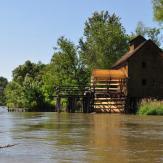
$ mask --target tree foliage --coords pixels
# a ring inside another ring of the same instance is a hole
[[[41,77],[41,73],[45,65],[44,65],[40,63],[36,64],[29,61],[27,61],[22,65],[18,66],[13,72],[13,79],[7,86],[5,91],[6,99],[8,107],[33,108],[38,108],[42,106],[44,106],[44,100],[43,95],[41,89],[42,84]]]
[[[23,65],[19,65],[18,67],[13,70],[13,80],[21,84],[22,84],[27,76],[33,78],[33,79],[37,78],[39,73],[45,66],[45,65],[40,62],[37,64],[30,62],[32,61],[27,60]]]
[[[162,37],[161,36],[161,32],[159,28],[155,28],[154,26],[154,28],[146,27],[143,22],[139,21],[141,22],[138,22],[135,32],[136,33],[133,33],[132,37],[134,37],[138,35],[141,35],[147,38],[152,40],[153,41],[159,46],[161,45],[161,41]]]
[[[77,48],[72,42],[67,39],[63,37],[61,37],[58,39],[57,46],[51,60],[50,64],[48,64],[44,70],[42,77],[43,81],[43,89],[46,101],[52,103],[53,100],[54,88],[55,85],[62,85],[66,86],[66,85],[70,86],[71,85],[82,86],[87,84],[88,82],[88,74],[79,57]]]
[[[161,23],[162,21],[163,23],[163,0],[152,0],[153,4],[154,16],[155,20]]]
[[[127,45],[128,37],[125,32],[124,28],[120,22],[120,18],[118,17],[114,14],[110,14],[106,11],[107,12],[103,11],[101,13],[97,12],[93,13],[92,17],[88,18],[88,19],[85,24],[84,33],[84,37],[80,40],[79,44],[80,48],[80,54],[82,59],[85,64],[90,70],[93,68],[110,68],[115,61],[127,50]]]
[[[6,78],[2,77],[0,77],[0,105],[5,105],[6,101],[5,94],[4,96],[4,91],[8,83],[8,80]]]

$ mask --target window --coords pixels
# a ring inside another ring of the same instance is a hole
[[[146,68],[146,62],[143,61],[142,64],[142,68]]]
[[[145,86],[147,85],[147,80],[146,79],[142,79],[142,85]]]

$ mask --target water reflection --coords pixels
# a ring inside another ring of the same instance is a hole
[[[125,162],[163,162],[163,117],[145,117],[121,115],[97,114],[69,114],[63,113],[59,114],[55,113],[8,113],[1,109],[0,112],[0,144],[11,143],[20,143],[17,146],[0,151],[0,162],[40,162],[90,162],[110,162],[114,163]]]

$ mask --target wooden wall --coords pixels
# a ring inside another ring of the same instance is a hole
[[[139,51],[139,54],[137,54],[131,57],[128,62],[128,96],[131,97],[145,98],[146,97],[163,98],[163,58],[161,58],[159,54],[160,52],[158,48],[152,43],[148,43],[146,46]]]

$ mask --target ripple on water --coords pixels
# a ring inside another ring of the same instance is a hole
[[[26,162],[30,163],[35,162],[82,162],[111,162],[115,163],[122,162],[161,162],[163,154],[163,117],[143,116],[99,114],[67,114],[63,113],[59,114],[55,113],[9,113],[4,109],[0,108],[0,144],[10,144],[18,143],[18,145],[11,148],[0,150],[0,162]]]

